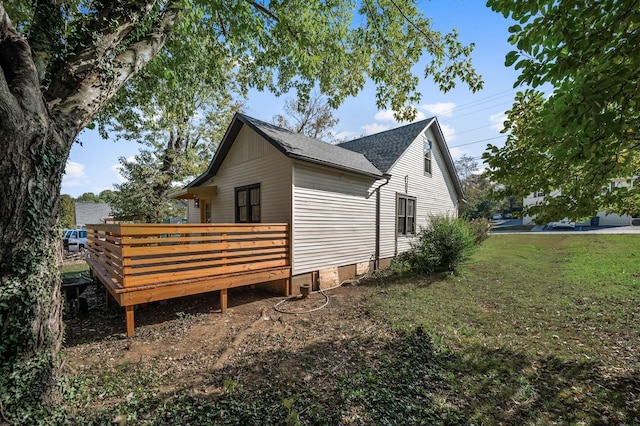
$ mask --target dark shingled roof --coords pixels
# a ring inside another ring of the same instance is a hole
[[[247,125],[263,137],[277,149],[288,157],[323,165],[372,177],[379,178],[384,174],[370,162],[363,154],[296,133],[245,115],[237,113],[232,121],[207,171],[186,186],[192,187],[201,185],[205,181],[216,174],[243,125]]]
[[[459,200],[464,201],[464,193],[448,148],[437,119],[432,117],[427,119],[404,126],[339,144],[338,146],[363,154],[375,166],[384,173],[388,174],[395,163],[422,131],[428,127],[432,130],[446,167],[453,184]]]
[[[424,120],[383,132],[367,136],[357,139],[339,144],[338,146],[363,154],[373,165],[384,173],[388,172],[396,161],[409,146],[430,123],[434,117]]]

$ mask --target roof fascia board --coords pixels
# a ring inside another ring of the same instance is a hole
[[[463,191],[462,186],[456,171],[451,154],[445,141],[443,133],[438,121],[436,117],[429,125],[430,127],[435,121],[435,130],[434,134],[436,137],[436,142],[437,142],[444,159],[452,181],[455,187],[456,191],[458,195],[459,201],[466,202],[465,196]]]

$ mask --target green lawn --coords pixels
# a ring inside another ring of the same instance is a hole
[[[379,276],[363,285],[337,290],[328,308],[303,316],[281,316],[266,310],[270,320],[256,322],[222,368],[212,367],[224,346],[186,354],[168,364],[171,352],[151,354],[120,366],[88,365],[67,378],[68,422],[107,423],[118,414],[130,418],[130,424],[232,424],[243,425],[288,424],[344,425],[485,424],[539,425],[558,424],[640,424],[640,238],[635,236],[539,235],[495,235],[483,244],[460,275],[435,277]],[[186,343],[174,330],[197,330],[219,317],[185,315],[169,322],[138,330],[131,347],[171,347]],[[104,353],[115,358],[134,349],[109,336],[101,341],[85,343],[92,353]],[[205,335],[212,336],[220,330],[212,327]],[[76,354],[84,349],[78,343]]]
[[[371,300],[381,318],[387,319],[394,327],[422,327],[430,332],[450,354],[443,369],[454,375],[449,391],[464,402],[464,418],[481,423],[546,424],[550,423],[625,424],[640,422],[640,383],[638,367],[640,363],[640,238],[633,236],[495,235],[487,241],[460,276],[437,280],[424,279],[397,285],[390,284],[383,297],[377,296]]]
[[[85,262],[81,262],[79,263],[71,264],[62,266],[61,268],[61,272],[66,275],[70,275],[82,273],[88,273],[89,269],[89,265]]]

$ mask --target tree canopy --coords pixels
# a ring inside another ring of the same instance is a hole
[[[332,109],[319,93],[314,93],[307,99],[298,99],[290,98],[286,100],[283,109],[283,114],[278,114],[273,117],[274,124],[300,134],[327,141],[334,141],[334,136],[331,131],[333,127],[339,122],[339,119],[334,117]]]
[[[639,106],[640,56],[636,53],[640,41],[640,3],[636,0],[525,1],[489,0],[488,4],[492,9],[518,22],[510,28],[510,42],[518,49],[507,54],[506,65],[522,71],[515,85],[531,87],[517,94],[504,129],[508,136],[504,148],[489,145],[485,158],[491,180],[503,184],[505,195],[523,198],[538,190],[546,194],[540,203],[527,209],[527,213],[537,215],[536,221],[542,223],[568,216],[577,219],[588,217],[603,209],[617,213],[640,214],[640,186],[638,180],[640,165],[640,110]],[[608,183],[615,178],[627,179],[627,185],[612,188]],[[540,90],[545,85],[552,87],[552,93],[546,98]]]
[[[165,193],[165,188],[170,189],[171,185],[169,173],[163,172],[163,160],[148,150],[143,150],[130,161],[123,157],[120,158],[120,174],[125,178],[125,182],[114,185],[115,189],[110,199],[110,203],[115,219],[121,221],[134,221],[150,223],[161,223],[166,219],[173,217],[184,217],[186,212],[186,207],[182,201],[169,200]],[[161,194],[157,195],[159,187]]]

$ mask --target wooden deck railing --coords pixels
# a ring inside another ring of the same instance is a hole
[[[226,309],[226,289],[231,287],[278,279],[288,279],[290,274],[289,228],[286,224],[100,224],[87,226],[89,255],[88,262],[92,270],[109,290],[121,306],[130,306],[148,301],[160,300],[208,291],[223,290],[222,309]]]

